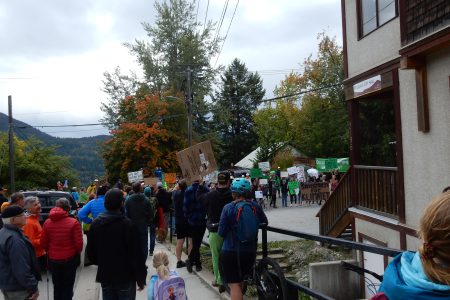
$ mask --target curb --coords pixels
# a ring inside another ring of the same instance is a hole
[[[218,295],[219,295],[220,299],[225,300],[231,300],[230,296],[227,291],[223,292],[224,293],[219,293],[218,288],[214,287],[211,283],[213,278],[214,278],[213,273],[212,273],[208,270],[204,268],[203,268],[201,272],[197,272],[194,267],[192,274],[194,274],[206,285]],[[171,253],[175,255],[175,246],[170,244],[164,246],[166,246],[166,247]],[[182,259],[186,261],[187,257],[186,253],[182,252]]]

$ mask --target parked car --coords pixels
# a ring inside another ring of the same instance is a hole
[[[55,207],[56,200],[60,198],[67,198],[70,203],[72,211],[70,214],[75,215],[78,207],[77,204],[70,193],[61,191],[25,191],[23,193],[25,197],[32,196],[37,196],[41,204],[41,208],[42,210],[40,216],[40,222],[43,223],[48,217],[50,210]]]

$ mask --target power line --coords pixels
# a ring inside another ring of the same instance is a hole
[[[226,13],[229,1],[230,0],[226,0],[224,7],[222,11],[221,16],[219,20],[219,25],[216,31],[215,37],[213,41],[213,43],[217,40],[220,34],[221,27]]]
[[[206,10],[204,23],[203,26],[203,32],[204,32],[206,24],[208,12],[209,6],[209,0],[207,2],[207,6]]]
[[[213,68],[215,68],[217,64],[219,58],[224,46],[226,40],[232,23],[234,19],[235,15],[239,2],[239,0],[237,0],[235,8],[230,22],[225,36],[221,47],[217,56],[217,58]]]
[[[198,12],[199,8],[200,0],[198,0],[197,3],[197,7],[196,14],[195,23],[197,23]]]
[[[259,102],[261,103],[268,102],[281,99],[297,96],[308,93],[313,92],[319,91],[321,90],[339,86],[341,86],[344,84],[341,82],[339,83],[330,85],[317,88],[303,91],[300,92],[287,95],[280,96],[267,99],[263,99]]]

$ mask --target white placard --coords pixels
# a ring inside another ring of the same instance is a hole
[[[259,169],[261,169],[261,171],[265,172],[270,171],[270,163],[268,162],[259,162],[258,165]]]
[[[263,197],[263,192],[261,191],[255,191],[255,198],[258,199],[262,199]]]
[[[281,178],[288,178],[289,177],[289,173],[286,171],[281,171],[280,174]]]
[[[268,180],[266,179],[260,179],[259,182],[260,185],[267,185],[268,184]]]
[[[131,172],[127,173],[128,178],[128,182],[131,183],[139,182],[144,180],[143,171],[141,170],[139,171]]]
[[[300,190],[301,189],[297,188],[295,190],[295,194],[298,195]]]
[[[298,171],[299,168],[296,166],[291,167],[287,168],[287,171],[289,175],[294,175],[299,173],[299,169]]]
[[[306,181],[305,180],[304,168],[302,167],[298,167],[298,169],[297,178],[302,182]]]

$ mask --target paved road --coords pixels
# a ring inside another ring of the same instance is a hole
[[[315,234],[319,234],[319,220],[315,217],[321,206],[314,204],[309,206],[289,207],[282,207],[278,205],[278,208],[271,208],[264,210],[268,218],[270,226],[296,231],[300,231]],[[298,238],[271,232],[268,232],[268,241],[289,240],[294,240]],[[281,205],[281,201],[279,198],[277,203]]]

